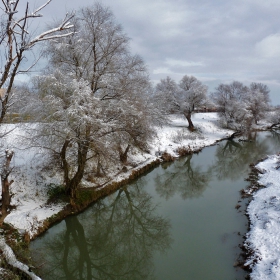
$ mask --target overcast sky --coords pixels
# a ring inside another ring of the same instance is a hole
[[[274,104],[280,104],[280,15],[280,0],[101,0],[103,4],[109,6],[116,17],[116,21],[122,25],[124,30],[131,39],[131,51],[142,56],[149,70],[151,79],[155,83],[168,75],[178,81],[185,75],[193,75],[209,86],[210,93],[220,82],[229,83],[236,80],[249,84],[251,82],[261,82],[267,84],[271,90],[271,99]],[[42,11],[45,21],[49,22],[53,19],[61,18],[66,10],[74,10],[93,4],[94,0],[53,0],[46,9]],[[37,0],[30,3],[42,4],[45,0]]]

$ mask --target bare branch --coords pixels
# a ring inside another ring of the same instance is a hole
[[[25,9],[19,20],[14,18],[19,1],[20,0],[10,1],[1,0],[2,9],[5,15],[5,21],[1,23],[0,45],[5,43],[5,48],[3,45],[3,52],[1,54],[1,58],[4,62],[0,71],[0,89],[5,88],[7,93],[4,98],[0,98],[0,123],[2,123],[7,111],[8,103],[12,93],[12,88],[16,75],[20,73],[27,73],[39,60],[35,58],[30,64],[33,64],[25,70],[21,70],[21,66],[24,58],[24,53],[32,48],[36,43],[68,36],[73,33],[68,30],[74,26],[69,23],[69,21],[73,16],[67,14],[59,26],[50,30],[44,32],[34,38],[29,35],[28,28],[28,22],[30,18],[42,17],[39,12],[49,4],[53,0],[45,0],[44,4],[32,12],[29,9],[29,4],[27,1],[26,4]],[[60,34],[65,33],[67,34]]]
[[[75,32],[69,32],[71,33],[63,34],[55,35],[47,37],[38,38],[38,37],[34,39],[34,40],[29,43],[25,49],[31,48],[32,46],[38,42],[42,42],[43,41],[55,39],[59,38],[66,37],[73,34]]]
[[[39,60],[40,60],[41,56],[40,57],[39,56],[37,60],[36,58],[36,60],[29,68],[25,70],[21,70],[16,73],[19,74],[27,73],[36,65]]]
[[[35,15],[36,14],[50,3],[52,0],[48,0],[47,2],[40,7],[36,9],[33,13]]]
[[[42,15],[41,14],[37,14],[37,13],[49,4],[52,0],[48,0],[46,3],[41,6],[31,13],[29,14],[25,14],[25,16],[21,18],[17,21],[15,23],[13,27],[14,29],[15,25],[21,26],[19,24],[22,20],[26,21],[26,19],[31,18],[42,17]],[[27,3],[27,8],[28,6],[28,1]],[[20,0],[16,1],[18,2]]]
[[[2,0],[2,2],[4,5],[6,9],[7,10],[8,10],[8,6],[6,4],[4,0]]]
[[[66,15],[66,16],[61,24],[57,27],[50,30],[48,30],[42,33],[36,37],[32,40],[30,42],[26,47],[26,49],[30,48],[36,43],[42,41],[54,39],[64,37],[66,37],[72,34],[73,34],[73,32],[69,32],[71,33],[57,35],[49,36],[57,32],[70,29],[74,27],[74,25],[71,25],[69,21],[75,15],[69,15],[71,16]]]

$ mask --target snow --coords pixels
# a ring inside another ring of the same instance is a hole
[[[253,199],[248,206],[247,211],[250,221],[250,230],[246,237],[245,246],[254,253],[250,256],[245,265],[249,265],[252,269],[251,278],[255,280],[274,280],[279,279],[280,275],[280,170],[275,169],[278,163],[279,165],[280,155],[269,156],[265,161],[258,164],[257,167],[261,172],[258,183],[266,187],[259,190],[253,195]]]
[[[11,203],[16,208],[5,218],[5,222],[11,225],[22,233],[28,233],[31,239],[37,234],[39,228],[43,226],[44,220],[61,211],[65,205],[62,203],[49,205],[47,202],[48,198],[47,193],[48,185],[52,183],[58,185],[63,183],[62,175],[49,170],[42,169],[42,164],[46,159],[44,150],[36,148],[30,148],[24,147],[25,144],[22,137],[26,134],[24,125],[20,125],[7,125],[3,128],[7,130],[12,129],[11,133],[6,135],[5,139],[4,149],[9,149],[15,152],[11,165],[14,169],[10,175],[9,179],[14,181],[10,188],[13,195]],[[164,152],[170,153],[173,157],[178,157],[176,150],[180,147],[185,147],[194,150],[198,150],[202,148],[213,144],[220,139],[230,135],[233,132],[218,127],[218,118],[216,113],[198,113],[193,115],[193,122],[198,131],[190,132],[187,128],[188,124],[185,118],[179,115],[171,115],[169,124],[162,127],[154,127],[156,135],[149,144],[149,149],[146,153],[140,152],[129,154],[129,160],[133,163],[128,172],[120,172],[120,170],[113,170],[111,176],[116,182],[127,178],[135,165],[136,169],[148,164],[157,159],[160,154]],[[85,181],[83,186],[91,186],[90,183]]]
[[[196,113],[193,117],[193,121],[197,131],[190,133],[187,128],[187,122],[183,115],[174,115],[170,116],[171,124],[165,126],[156,128],[157,136],[152,143],[152,148],[153,154],[160,152],[166,152],[176,157],[177,156],[176,150],[180,147],[189,147],[193,150],[198,150],[206,146],[212,145],[218,140],[230,135],[231,131],[219,128],[218,125],[218,118],[216,113]]]
[[[47,205],[47,186],[51,183],[59,184],[63,181],[56,173],[51,176],[51,174],[41,171],[42,163],[45,158],[45,153],[41,150],[37,148],[26,148],[22,137],[25,136],[25,125],[13,125],[9,124],[3,129],[8,130],[12,130],[12,132],[6,135],[4,139],[5,143],[3,146],[10,151],[13,150],[15,154],[10,165],[13,169],[8,179],[15,182],[11,185],[10,190],[12,194],[11,205],[17,207],[5,218],[5,222],[11,225],[17,229],[22,233],[28,233],[31,239],[43,225],[44,220],[62,210],[65,204]]]
[[[22,271],[30,277],[30,279],[35,280],[41,280],[41,278],[40,278],[33,273],[28,266],[17,260],[15,255],[10,247],[7,245],[3,236],[0,236],[0,248],[8,264],[15,268],[16,268]],[[1,270],[0,272],[0,277],[1,275]]]

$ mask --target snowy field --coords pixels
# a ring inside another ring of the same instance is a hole
[[[261,172],[258,183],[266,187],[259,190],[253,195],[253,199],[246,210],[249,216],[251,229],[247,236],[245,244],[249,250],[253,250],[253,254],[245,265],[249,265],[253,270],[250,277],[254,280],[280,280],[280,170],[276,168],[280,163],[280,155],[273,155],[264,161],[259,163],[257,167]]]
[[[17,207],[5,218],[5,222],[16,228],[22,233],[28,233],[31,238],[36,234],[38,228],[42,226],[44,220],[60,211],[66,205],[60,204],[47,205],[47,186],[52,183],[57,184],[62,184],[63,180],[61,174],[42,170],[42,164],[45,160],[43,151],[34,148],[30,149],[25,148],[20,136],[24,135],[24,126],[19,126],[7,125],[7,129],[16,128],[5,138],[6,142],[4,148],[14,149],[15,153],[12,163],[14,168],[9,178],[15,181],[11,186],[11,191],[13,194],[11,204]],[[129,154],[129,160],[135,164],[138,168],[154,160],[163,152],[167,152],[174,156],[178,156],[176,150],[180,147],[184,147],[196,150],[215,143],[215,141],[230,135],[231,131],[218,128],[217,122],[217,115],[214,113],[198,113],[193,116],[193,121],[197,131],[192,133],[188,131],[186,119],[182,116],[171,116],[169,125],[161,127],[155,127],[156,135],[150,144],[149,153],[138,152],[138,153]],[[117,181],[124,179],[130,172],[118,174],[118,176],[112,173],[110,177]]]

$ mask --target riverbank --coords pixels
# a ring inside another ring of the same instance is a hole
[[[187,123],[185,119],[180,116],[171,116],[169,124],[163,127],[155,127],[157,135],[149,145],[149,150],[145,153],[137,153],[134,151],[129,156],[129,162],[127,166],[117,166],[111,174],[106,177],[100,178],[95,182],[83,181],[83,186],[80,193],[80,203],[74,208],[66,202],[60,202],[50,203],[48,194],[49,186],[53,184],[56,185],[60,184],[62,179],[61,174],[55,173],[49,168],[40,168],[40,166],[46,158],[44,153],[35,149],[21,150],[16,147],[15,135],[23,135],[22,127],[18,127],[13,131],[13,135],[8,137],[13,145],[8,147],[15,149],[16,155],[13,163],[15,167],[11,177],[16,182],[12,186],[12,190],[14,194],[12,202],[17,201],[21,202],[6,218],[5,222],[12,221],[10,224],[19,231],[20,234],[25,236],[26,241],[33,239],[39,234],[47,229],[54,223],[63,219],[67,216],[77,213],[83,210],[92,202],[113,192],[125,184],[141,175],[160,163],[188,152],[189,153],[200,151],[203,147],[215,144],[219,140],[227,137],[232,134],[232,131],[219,129],[217,115],[212,113],[203,113],[194,115],[195,124],[198,129],[194,132],[189,132],[187,128]],[[21,192],[15,193],[16,190]]]
[[[250,231],[247,233],[244,245],[249,256],[244,265],[248,267],[253,271],[250,274],[251,279],[256,280],[275,280],[279,279],[280,271],[280,217],[280,162],[280,154],[277,155],[269,156],[254,167],[258,174],[258,178],[253,182],[251,187],[245,192],[248,194],[253,196],[251,201],[248,206],[247,213],[250,223]]]
[[[27,240],[32,239],[45,230],[54,222],[65,217],[66,215],[80,211],[90,203],[90,200],[85,202],[81,207],[76,209],[70,208],[67,202],[48,203],[49,196],[48,193],[52,186],[57,186],[62,185],[63,179],[62,175],[47,167],[44,161],[48,162],[48,157],[44,150],[35,148],[24,149],[22,139],[24,135],[24,127],[18,126],[13,128],[11,124],[7,129],[14,129],[11,133],[7,135],[5,139],[7,148],[15,150],[15,156],[12,163],[14,169],[9,178],[14,181],[11,187],[11,191],[13,195],[11,203],[15,209],[5,218],[4,222],[12,226],[25,236]],[[193,118],[194,123],[197,128],[195,132],[190,132],[187,128],[187,122],[184,117],[177,115],[170,116],[170,121],[168,125],[161,127],[155,127],[156,135],[149,144],[149,151],[145,153],[141,151],[135,151],[129,155],[129,162],[123,171],[121,166],[117,166],[105,177],[82,181],[83,189],[90,188],[108,189],[111,186],[120,187],[121,182],[126,183],[129,178],[135,177],[136,173],[141,174],[142,170],[146,170],[146,166],[159,162],[166,153],[173,157],[178,157],[180,151],[197,151],[206,146],[212,145],[217,141],[230,135],[232,131],[219,128],[217,114],[215,113],[196,113]]]

